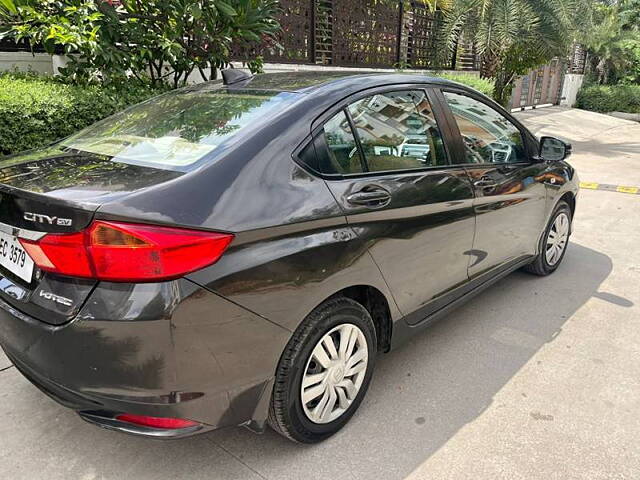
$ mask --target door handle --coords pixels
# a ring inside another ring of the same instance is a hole
[[[484,189],[496,188],[497,184],[494,180],[493,180],[487,177],[482,177],[482,178],[474,182],[474,186]]]
[[[375,188],[371,189],[364,189],[358,192],[352,194],[346,197],[346,201],[354,205],[374,207],[385,206],[391,199],[391,194],[387,191],[381,188]]]

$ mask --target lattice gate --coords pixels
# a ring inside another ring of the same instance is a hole
[[[305,63],[353,67],[406,68],[451,68],[451,59],[441,34],[442,19],[440,12],[433,12],[417,1],[392,3],[374,0],[280,0],[282,13],[279,17],[282,30],[276,43],[256,45],[248,49],[235,48],[235,58],[241,59],[244,53],[261,54],[266,62],[285,63]]]

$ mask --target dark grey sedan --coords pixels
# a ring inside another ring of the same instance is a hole
[[[146,436],[172,438],[237,424],[262,432],[267,424],[294,441],[319,442],[341,429],[358,409],[372,377],[376,358],[518,267],[543,276],[557,269],[567,248],[578,189],[574,169],[564,161],[571,146],[550,136],[537,139],[504,109],[469,88],[441,79],[405,74],[290,73],[253,76],[226,70],[225,79],[168,93],[122,112],[45,149],[7,158],[0,162],[0,343],[15,366],[44,392],[98,426]]]

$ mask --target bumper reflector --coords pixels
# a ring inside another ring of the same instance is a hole
[[[170,429],[170,430],[187,428],[201,425],[199,423],[191,420],[174,418],[157,417],[129,414],[118,414],[115,418],[120,421],[137,425],[161,429]]]

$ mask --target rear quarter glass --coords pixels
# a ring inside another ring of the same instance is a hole
[[[244,129],[266,120],[276,111],[282,111],[299,99],[302,95],[289,92],[250,90],[235,90],[199,88],[175,91],[152,99],[99,122],[64,140],[60,145],[69,149],[110,157],[113,162],[187,172],[210,160],[221,144],[235,136]]]

